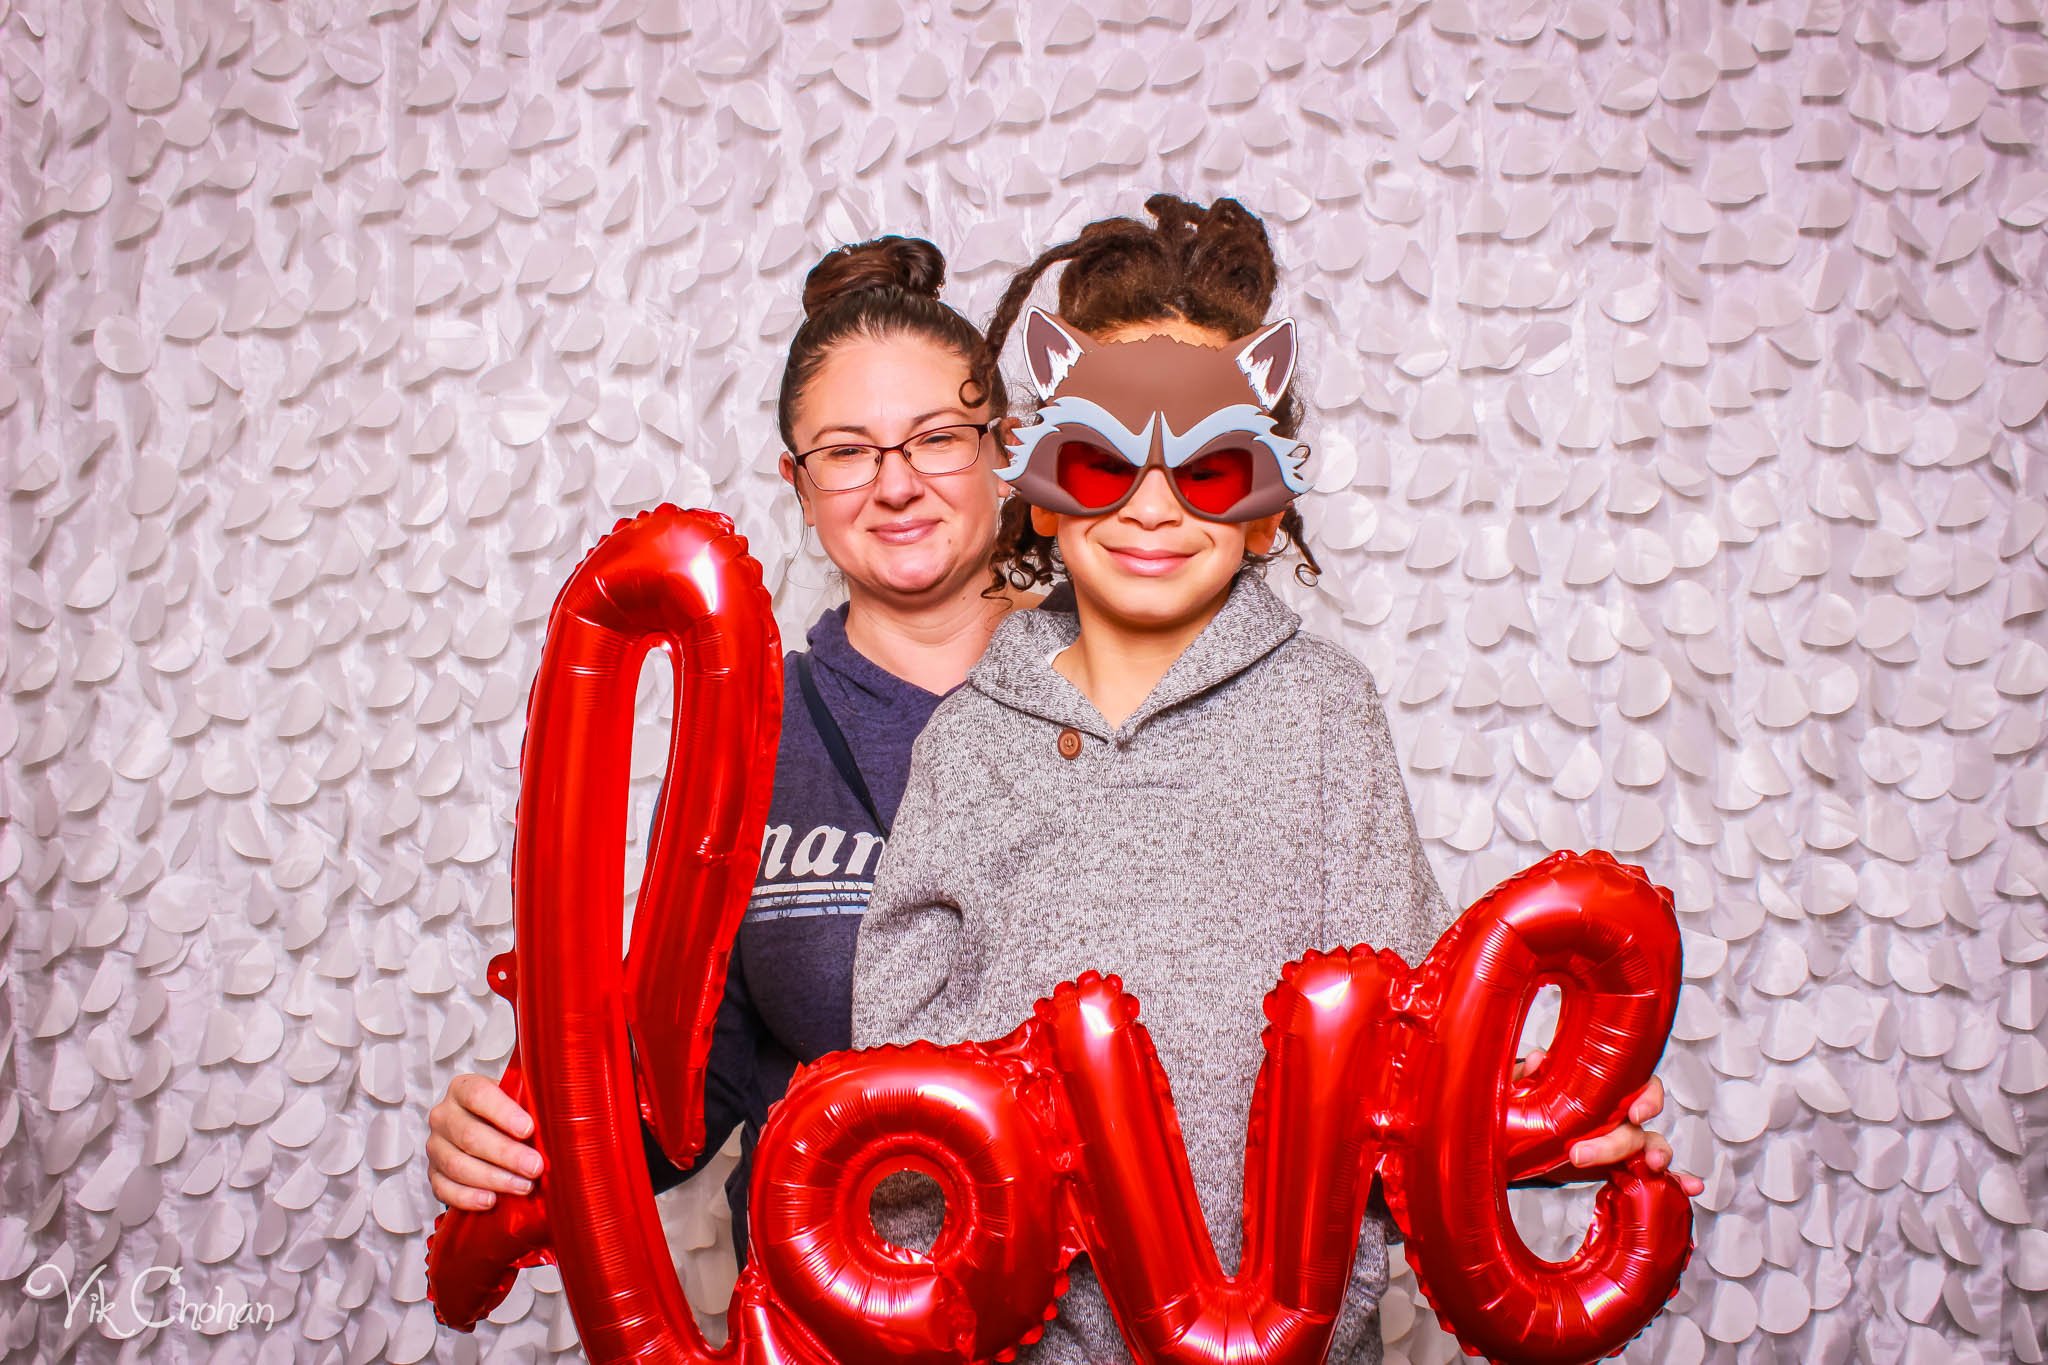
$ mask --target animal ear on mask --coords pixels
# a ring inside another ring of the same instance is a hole
[[[1033,305],[1028,312],[1024,329],[1024,349],[1028,372],[1041,400],[1049,400],[1074,363],[1092,344],[1084,335],[1063,325],[1051,315]]]
[[[1296,329],[1291,318],[1283,318],[1249,338],[1237,350],[1234,357],[1237,366],[1246,376],[1262,408],[1270,412],[1285,392],[1291,379],[1297,356]]]

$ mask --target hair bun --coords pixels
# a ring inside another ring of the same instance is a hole
[[[802,300],[807,319],[846,297],[863,290],[890,288],[937,300],[945,278],[945,260],[939,249],[928,240],[891,235],[841,247],[827,254],[806,276]]]

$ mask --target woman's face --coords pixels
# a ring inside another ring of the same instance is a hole
[[[856,589],[894,598],[914,600],[944,596],[985,572],[997,532],[1001,485],[992,437],[982,436],[974,463],[956,472],[932,476],[915,471],[901,452],[888,453],[872,483],[846,491],[822,491],[787,451],[780,460],[783,477],[792,482],[825,553]],[[919,336],[899,334],[879,339],[856,338],[834,347],[800,395],[792,421],[797,452],[841,442],[888,446],[940,425],[986,421],[987,405],[965,406],[960,395],[971,374],[965,360],[951,350]]]
[[[1170,489],[1163,469],[1147,469],[1129,500],[1110,513],[1092,517],[1056,514],[1034,507],[1031,513],[1035,530],[1054,537],[1077,595],[1108,617],[1128,627],[1147,630],[1170,629],[1199,620],[1219,602],[1248,552],[1264,553],[1273,546],[1282,514],[1242,523],[1214,521],[1188,514]],[[1163,335],[1188,343],[1223,348],[1234,339],[1220,332],[1175,319],[1110,329],[1097,339],[1109,345]]]

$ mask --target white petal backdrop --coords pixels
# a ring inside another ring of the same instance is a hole
[[[949,297],[977,320],[1037,249],[1158,189],[1237,197],[1267,219],[1283,262],[1284,307],[1305,322],[1317,490],[1305,508],[1325,577],[1288,597],[1376,669],[1445,890],[1465,900],[1555,847],[1608,847],[1675,889],[1689,977],[1663,1070],[1680,1161],[1707,1177],[1693,1270],[1630,1361],[2038,1362],[2048,1326],[2048,774],[2041,751],[2048,664],[2048,48],[2042,0],[1597,3],[1593,0],[1109,0],[1094,6],[963,0],[198,3],[0,3],[7,629],[0,665],[0,930],[8,947],[0,1019],[0,1347],[11,1360],[469,1361],[578,1355],[558,1277],[532,1271],[474,1338],[437,1330],[424,1299],[425,1113],[456,1070],[499,1070],[512,1028],[482,969],[510,940],[509,861],[524,703],[554,590],[614,520],[663,500],[728,510],[767,566],[791,638],[834,590],[774,474],[773,394],[806,269],[830,245],[891,230],[932,237],[954,264]],[[38,1265],[112,1284],[173,1264],[189,1294],[274,1309],[274,1329],[162,1327],[125,1343],[31,1279]],[[692,1297],[709,1309],[724,1286],[722,1196],[696,1188],[670,1210]],[[1454,1359],[1404,1270],[1383,1310],[1391,1362]],[[1583,1223],[1583,1198],[1522,1201],[1530,1237],[1559,1252]],[[652,800],[665,702],[649,687],[636,812]]]

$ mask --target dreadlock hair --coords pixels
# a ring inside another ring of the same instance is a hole
[[[1057,284],[1058,316],[1085,332],[1098,335],[1115,327],[1177,319],[1236,338],[1256,332],[1266,321],[1277,284],[1278,267],[1263,224],[1234,199],[1222,197],[1205,209],[1178,196],[1160,193],[1145,201],[1153,225],[1123,216],[1088,223],[1073,240],[1050,248],[1014,277],[1003,294],[986,330],[986,354],[996,358],[1037,282],[1050,267],[1064,263]],[[992,565],[996,588],[1045,586],[1056,578],[1054,539],[1036,532],[1023,499],[1012,497],[1003,508]],[[1248,557],[1262,563],[1278,557],[1290,542],[1304,561],[1295,571],[1301,582],[1312,584],[1322,569],[1305,542],[1299,507],[1290,504],[1279,523],[1286,540],[1278,550]],[[1291,384],[1272,413],[1277,434],[1296,437],[1304,409]]]

